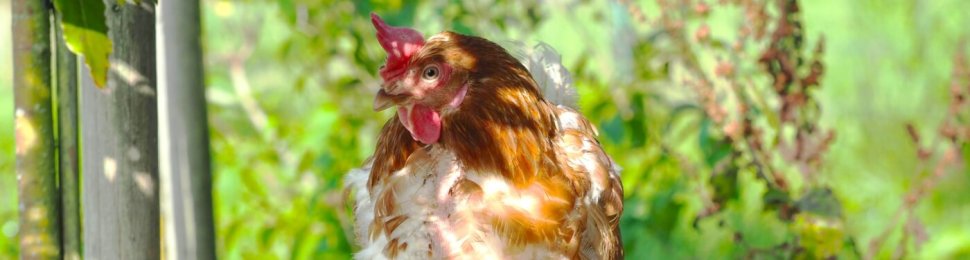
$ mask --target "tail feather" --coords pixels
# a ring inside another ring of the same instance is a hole
[[[525,43],[519,42],[510,42],[501,45],[513,56],[517,58],[529,71],[542,91],[545,99],[555,104],[567,106],[571,108],[578,109],[577,100],[578,95],[574,86],[572,76],[562,63],[561,55],[552,47],[544,42],[540,42],[530,48]]]
[[[351,192],[353,197],[352,199],[355,219],[355,233],[356,239],[359,245],[363,245],[367,244],[370,225],[366,223],[371,223],[374,217],[373,210],[374,207],[372,199],[368,190],[367,185],[373,162],[371,158],[362,167],[350,170],[344,177],[344,181],[345,201],[350,200]]]

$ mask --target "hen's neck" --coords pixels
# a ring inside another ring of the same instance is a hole
[[[519,183],[526,183],[532,178],[547,173],[551,174],[560,171],[555,159],[551,141],[556,132],[555,115],[550,105],[543,100],[530,74],[516,60],[505,64],[493,64],[483,71],[478,71],[479,77],[472,77],[472,85],[469,89],[468,97],[457,112],[444,119],[442,145],[446,148],[454,151],[460,161],[468,168],[485,172],[495,172]]]

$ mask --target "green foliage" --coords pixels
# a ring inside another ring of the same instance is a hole
[[[0,114],[0,258],[15,258],[19,252],[18,232],[19,228],[17,208],[17,183],[15,171],[16,159],[14,152],[14,115],[11,111],[14,106],[12,87],[12,40],[0,41],[0,109],[7,111]],[[0,38],[10,39],[11,19],[0,19]],[[0,0],[0,17],[10,17],[10,3]]]
[[[474,34],[498,41],[544,41],[560,52],[577,85],[581,110],[600,130],[600,141],[622,168],[626,207],[621,222],[628,259],[815,258],[893,258],[960,259],[970,256],[968,167],[946,163],[947,153],[970,162],[970,144],[945,141],[943,123],[967,126],[967,113],[950,116],[954,84],[958,39],[968,36],[969,18],[958,11],[970,9],[970,2],[958,0],[926,1],[801,1],[800,11],[784,20],[801,22],[800,36],[772,40],[782,10],[774,0],[647,1],[524,3],[509,1],[233,1],[203,0],[204,44],[214,170],[214,194],[219,256],[226,259],[347,259],[354,250],[349,208],[343,203],[342,176],[373,152],[376,134],[390,114],[372,112],[370,106],[380,80],[375,76],[384,56],[366,15],[375,11],[392,24],[415,27],[427,36],[443,29]],[[0,257],[16,254],[16,215],[13,170],[12,127],[0,127],[0,204]],[[814,73],[816,61],[823,66],[816,85],[801,81],[778,81],[776,75],[790,74],[804,80]],[[784,61],[770,58],[792,57],[796,70],[787,72]],[[0,126],[12,126],[10,113],[0,113]],[[0,73],[0,92],[9,94],[8,79]],[[0,94],[0,106],[12,107],[7,95]],[[777,54],[761,61],[768,48],[778,49]],[[786,99],[805,101],[786,110]],[[905,125],[920,137],[915,143]]]
[[[819,217],[809,213],[802,213],[796,216],[794,228],[800,239],[800,246],[806,249],[806,254],[812,258],[821,258],[834,256],[841,251],[844,241],[844,228],[841,221],[836,218]]]
[[[103,1],[71,0],[54,0],[53,2],[56,10],[62,21],[60,25],[63,29],[64,40],[71,51],[83,58],[90,70],[95,83],[99,87],[105,87],[109,65],[109,58],[112,48],[112,44],[108,37],[108,28],[105,22],[105,7]]]

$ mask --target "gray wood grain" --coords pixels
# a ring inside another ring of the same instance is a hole
[[[78,78],[77,57],[69,51],[64,41],[61,26],[52,26],[56,32],[54,41],[56,41],[55,57],[56,61],[56,75],[58,138],[59,169],[62,228],[62,235],[61,239],[63,259],[71,260],[80,259],[81,246],[80,199],[78,137],[79,133],[78,124]],[[59,17],[56,22],[60,23]]]
[[[162,210],[165,233],[165,256],[175,259],[215,259],[215,244],[212,205],[209,145],[200,36],[200,21],[199,2],[195,0],[178,1],[160,1],[157,14],[159,77],[159,111],[160,163],[162,187]]]
[[[82,72],[81,100],[82,172],[82,191],[84,255],[85,259],[158,259],[160,255],[160,243],[157,121],[155,47],[154,4],[144,0],[140,5],[120,4],[113,0],[105,0],[109,36],[113,43],[107,86],[101,90],[94,85],[86,66]]]

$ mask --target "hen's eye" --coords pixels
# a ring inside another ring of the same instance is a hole
[[[432,65],[425,68],[423,72],[423,79],[428,80],[434,80],[438,78],[439,76],[439,70],[437,66]]]

